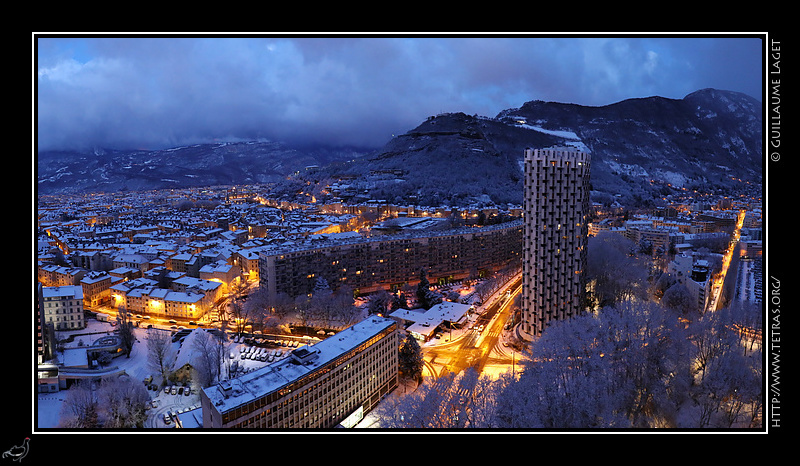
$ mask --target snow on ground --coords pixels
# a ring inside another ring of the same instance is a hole
[[[135,327],[134,332],[137,339],[129,359],[123,355],[113,359],[111,366],[116,366],[123,370],[135,381],[142,381],[150,375],[156,376],[156,372],[148,365],[146,336],[147,332],[166,331],[171,330],[155,328],[149,329]],[[162,386],[158,391],[147,390],[152,399],[156,399],[157,407],[151,410],[151,419],[148,420],[147,427],[161,428],[174,426],[174,424],[167,425],[163,423],[162,414],[170,410],[176,412],[199,404],[199,395],[193,394],[189,396],[165,394]],[[42,429],[57,428],[61,408],[67,393],[66,389],[55,393],[37,394],[35,405],[36,427]],[[67,347],[76,349],[80,345],[87,346],[113,332],[114,328],[110,323],[88,319],[86,329],[58,333],[58,338],[62,339],[71,334],[77,335]],[[238,365],[248,372],[269,363],[257,360],[240,358],[240,349],[251,345],[238,342],[231,342],[229,352],[234,355]],[[176,351],[182,346],[177,342],[172,344]],[[183,362],[185,358],[179,354],[178,360]],[[190,345],[185,345],[182,352],[186,351]],[[154,382],[161,382],[157,377]],[[286,351],[292,348],[282,348]]]
[[[111,364],[123,370],[135,381],[142,381],[150,375],[156,376],[156,372],[148,365],[146,336],[148,332],[171,331],[167,328],[135,328],[134,333],[137,339],[130,357],[120,356],[114,359]],[[191,396],[165,394],[162,386],[157,391],[147,390],[151,398],[156,401],[156,407],[150,409],[150,417],[145,426],[149,428],[174,428],[174,422],[167,426],[163,421],[163,414],[169,411],[176,412],[200,405],[197,387]],[[66,389],[55,393],[38,394],[34,405],[36,420],[35,427],[39,429],[57,428],[60,411],[67,393]],[[76,336],[66,347],[91,346],[95,341],[113,333],[114,328],[110,323],[89,319],[86,328],[68,332],[58,332],[58,338],[63,339],[71,334]],[[251,346],[235,338],[229,342],[229,355],[233,355],[232,362],[236,361],[238,366],[246,373],[268,364],[268,361],[241,358],[241,351]],[[432,289],[446,297],[450,292],[457,292],[461,299],[474,300],[474,286],[452,284],[444,286],[432,286]],[[453,329],[451,334],[445,337],[454,339],[469,331],[472,322],[462,329]],[[501,372],[507,370],[507,366],[500,367],[487,367],[485,372]],[[445,341],[445,338],[430,340],[422,346],[432,346]],[[280,348],[284,355],[293,348],[288,346]],[[186,360],[185,351],[183,356],[179,355],[178,359],[182,362]],[[172,343],[176,351],[181,347],[179,343]],[[492,301],[498,297],[494,296],[486,302]],[[183,414],[185,418],[190,421],[188,414]],[[503,352],[503,349],[496,348],[495,351]],[[472,316],[471,321],[475,320],[478,316]],[[184,350],[190,346],[185,343]],[[153,383],[161,382],[156,378]]]

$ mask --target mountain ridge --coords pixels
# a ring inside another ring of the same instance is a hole
[[[734,189],[741,182],[762,183],[762,103],[741,93],[703,88],[677,100],[658,96],[629,99],[603,106],[592,107],[575,104],[532,100],[517,108],[503,110],[493,118],[455,112],[431,116],[405,133],[395,136],[378,149],[295,149],[278,142],[251,142],[196,145],[162,151],[109,151],[95,156],[51,153],[40,154],[36,165],[40,193],[107,189],[149,189],[220,184],[274,183],[275,193],[288,197],[335,183],[346,185],[350,201],[373,199],[425,205],[522,204],[522,157],[525,147],[539,148],[566,144],[584,148],[592,153],[592,190],[600,197],[615,196],[646,203],[673,190],[692,189],[715,190]]]

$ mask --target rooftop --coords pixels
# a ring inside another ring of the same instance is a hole
[[[359,346],[360,344],[395,324],[395,320],[372,316],[333,336],[313,345],[305,345],[292,351],[292,357],[285,358],[237,378],[223,381],[202,390],[219,412],[226,412],[236,407],[252,401],[296,381],[302,377],[329,363],[339,356]]]

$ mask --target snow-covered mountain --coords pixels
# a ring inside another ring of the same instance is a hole
[[[505,110],[492,119],[455,113],[431,117],[416,128],[392,140],[381,150],[354,163],[327,168],[327,176],[348,177],[348,185],[369,189],[371,198],[393,201],[410,197],[424,205],[479,203],[489,198],[496,203],[522,203],[522,158],[525,147],[540,148],[558,144],[575,146],[592,153],[592,188],[598,200],[622,197],[628,204],[646,204],[667,194],[696,189],[704,192],[739,193],[742,188],[757,189],[762,180],[762,106],[759,101],[740,93],[706,89],[687,95],[683,100],[655,97],[627,100],[607,106],[593,107],[553,102],[531,101],[518,108]]]
[[[141,190],[239,184],[254,184],[275,182],[283,179],[287,176],[312,166],[324,165],[336,160],[347,159],[363,155],[364,151],[336,148],[295,149],[278,142],[262,141],[199,144],[162,150],[134,150],[50,151],[37,153],[37,191],[41,194],[68,192],[93,192],[128,190]]]
[[[524,149],[566,144],[584,148],[592,153],[592,189],[598,197],[620,196],[634,203],[647,203],[668,193],[694,189],[725,192],[762,183],[762,104],[748,95],[705,88],[678,100],[659,97],[631,99],[605,106],[593,107],[554,102],[532,101],[491,118],[450,113],[430,117],[415,128],[388,141],[382,148],[371,152],[352,150],[300,150],[269,142],[209,144],[158,151],[110,151],[94,154],[62,153],[40,153],[37,163],[39,192],[133,189],[276,182],[285,184],[287,175],[298,173],[287,194],[302,189],[321,191],[321,186],[347,186],[341,193],[399,203],[463,205],[479,203],[522,204],[522,158]]]

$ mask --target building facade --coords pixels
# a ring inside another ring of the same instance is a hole
[[[203,389],[201,395],[204,428],[300,428],[329,429],[339,426],[352,427],[386,395],[395,389],[398,383],[398,356],[399,340],[396,321],[386,318],[370,317],[318,343],[297,348],[288,357],[237,378],[224,381]]]
[[[42,292],[42,298],[44,322],[52,325],[55,330],[65,330],[84,329],[85,325],[82,287],[79,285],[67,285],[65,286],[43,287]]]
[[[473,274],[496,271],[511,265],[518,265],[522,251],[522,222],[518,220],[480,228],[464,228],[435,234],[401,234],[327,242],[323,245],[309,245],[285,247],[261,251],[259,265],[260,269],[259,278],[261,288],[267,291],[270,300],[282,292],[292,297],[311,292],[319,276],[324,278],[333,290],[345,285],[357,292],[371,292],[381,288],[388,289],[418,282],[420,269],[424,269],[431,283],[439,279],[454,280],[463,279]]]
[[[524,221],[522,331],[531,336],[540,336],[550,321],[568,318],[581,312],[585,285],[585,270],[587,247],[589,204],[590,154],[572,148],[559,147],[544,149],[526,149],[524,155],[525,178],[524,185]]]

